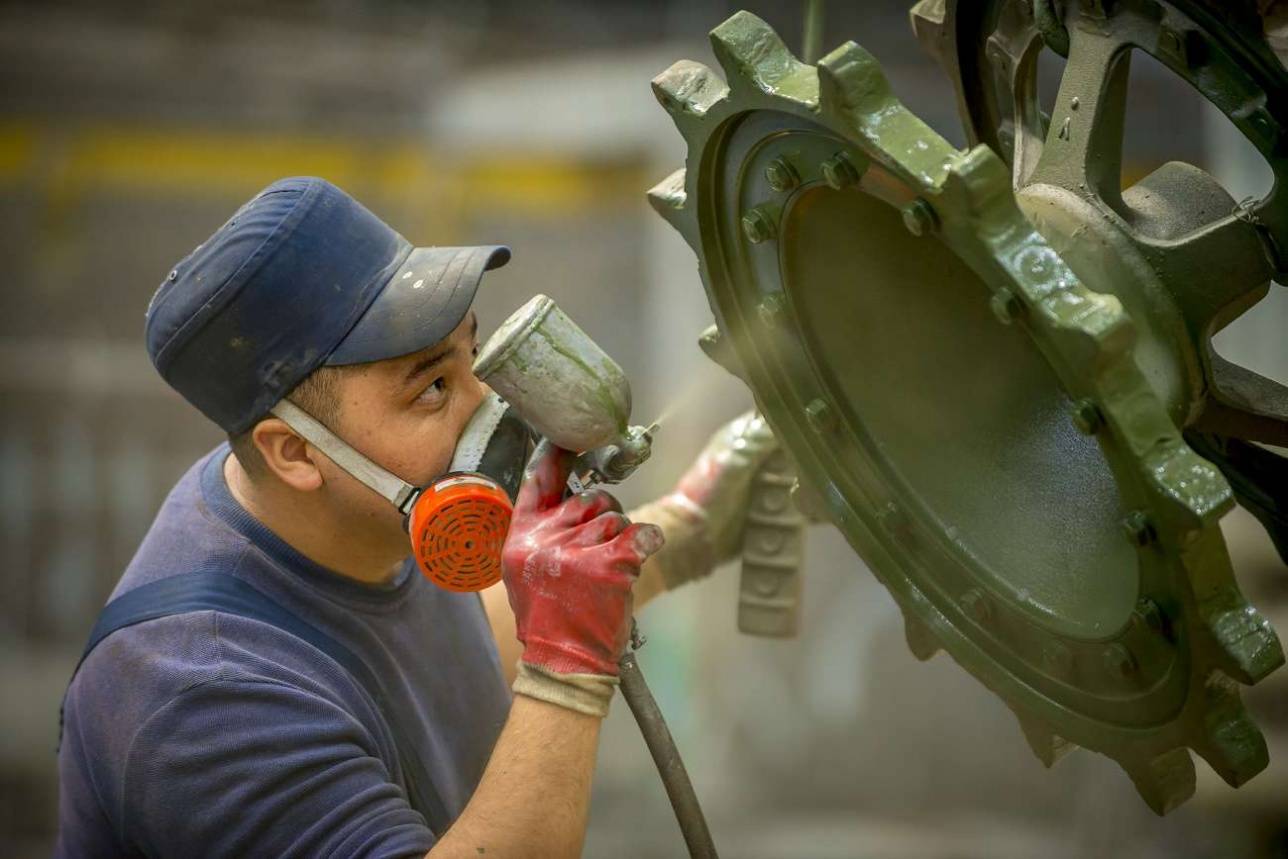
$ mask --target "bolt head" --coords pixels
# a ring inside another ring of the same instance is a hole
[[[910,233],[916,236],[920,237],[932,234],[937,228],[937,217],[931,205],[923,199],[918,198],[906,206],[902,211],[903,222]]]
[[[742,218],[741,223],[744,234],[751,243],[760,243],[773,238],[776,234],[776,222],[761,207],[750,209]]]
[[[1182,69],[1188,69],[1190,64],[1187,49],[1186,33],[1170,29],[1163,29],[1159,35],[1158,44],[1159,52],[1170,59]]]
[[[772,189],[779,192],[789,191],[797,186],[801,180],[799,174],[793,165],[784,158],[780,157],[770,162],[765,169],[765,177]]]
[[[843,152],[838,152],[821,165],[820,171],[826,184],[836,190],[842,190],[855,184],[859,181],[861,173],[849,156]]]
[[[1264,107],[1251,113],[1247,118],[1253,129],[1262,139],[1261,146],[1268,148],[1273,148],[1278,144],[1278,140],[1281,135],[1280,127]]]
[[[997,130],[999,144],[1004,152],[1008,152],[1012,150],[1014,146],[1014,132],[1008,127],[1003,126]]]
[[[1162,611],[1154,601],[1147,597],[1143,597],[1136,603],[1135,613],[1142,623],[1155,633],[1163,633],[1165,629],[1165,621]]]
[[[977,589],[971,589],[964,593],[960,600],[961,605],[966,614],[980,624],[987,622],[991,613],[989,602],[983,593]]]
[[[889,533],[893,534],[906,531],[908,523],[904,513],[894,502],[889,502],[877,511],[877,519],[882,528]]]
[[[831,407],[823,399],[815,398],[806,405],[805,412],[808,422],[815,432],[824,433],[834,429],[836,421],[835,415]]]
[[[1138,547],[1144,547],[1153,541],[1155,534],[1153,526],[1147,514],[1139,509],[1126,514],[1122,522],[1122,527],[1129,540]]]
[[[782,296],[776,294],[765,296],[759,303],[757,310],[763,324],[769,327],[774,327],[778,325],[782,318],[784,308]]]
[[[1078,432],[1088,436],[1096,434],[1103,425],[1103,416],[1098,407],[1092,400],[1083,399],[1074,404],[1071,415],[1071,419]]]
[[[1013,323],[1024,314],[1024,306],[1022,300],[1009,289],[999,289],[990,300],[990,307],[996,318],[1003,324],[1008,325]]]
[[[1106,647],[1102,657],[1105,669],[1113,676],[1123,679],[1131,676],[1136,671],[1136,661],[1130,650],[1121,643],[1115,642]]]
[[[803,486],[797,478],[791,485],[788,496],[798,511],[811,518],[819,520],[827,520],[827,509],[823,500],[815,491]]]
[[[1050,641],[1044,647],[1042,653],[1043,663],[1047,670],[1057,675],[1067,675],[1072,667],[1072,655],[1068,647],[1057,641]]]

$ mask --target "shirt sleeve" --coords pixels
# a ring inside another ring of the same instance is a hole
[[[422,816],[412,809],[376,751],[375,741],[361,724],[336,703],[284,683],[259,679],[220,679],[197,684],[173,697],[140,726],[129,747],[121,793],[121,823],[126,840],[147,855],[162,857],[200,855],[215,857],[421,857],[435,842]]]

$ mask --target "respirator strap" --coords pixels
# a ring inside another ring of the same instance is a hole
[[[405,515],[419,493],[417,489],[365,457],[336,435],[318,420],[288,400],[282,399],[269,412],[282,420],[294,431],[325,454],[347,473],[392,503]]]

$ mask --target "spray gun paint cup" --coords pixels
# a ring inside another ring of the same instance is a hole
[[[510,316],[486,343],[474,365],[474,373],[509,403],[531,426],[557,446],[579,453],[625,442],[629,439],[628,422],[631,410],[631,388],[620,366],[609,356],[547,296],[539,294]]]

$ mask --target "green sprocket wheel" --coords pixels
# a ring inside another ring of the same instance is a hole
[[[850,42],[811,65],[799,62],[764,22],[742,11],[712,32],[712,45],[726,79],[700,64],[682,60],[654,80],[654,92],[688,143],[687,164],[650,191],[650,201],[694,249],[720,337],[814,498],[896,599],[904,615],[909,646],[923,660],[942,648],[1015,710],[1031,748],[1048,766],[1075,743],[1116,759],[1157,813],[1169,811],[1194,791],[1193,748],[1232,785],[1242,784],[1267,764],[1264,740],[1241,704],[1237,685],[1255,683],[1284,661],[1278,638],[1238,591],[1217,520],[1234,504],[1228,481],[1185,442],[1180,429],[1202,395],[1183,381],[1200,359],[1174,344],[1177,319],[1138,321],[1128,298],[1080,276],[1017,206],[1008,166],[986,145],[959,152],[898,102],[872,55]],[[1261,240],[1234,230],[1235,238],[1261,255]]]
[[[1288,563],[1288,485],[1282,479],[1288,460],[1256,443],[1288,447],[1288,388],[1222,358],[1211,347],[1211,336],[1266,296],[1270,277],[1288,278],[1288,70],[1270,40],[1283,24],[1261,18],[1259,4],[1281,17],[1274,5],[1238,0],[922,0],[910,13],[915,33],[949,76],[969,141],[989,145],[1009,165],[1019,205],[1068,262],[1099,289],[1117,290],[1137,319],[1172,317],[1172,331],[1159,331],[1155,348],[1174,350],[1175,384],[1187,389],[1175,402],[1192,410],[1176,416],[1192,446],[1226,473],[1237,499],[1264,524],[1283,559]],[[1235,202],[1203,171],[1189,164],[1169,163],[1126,190],[1119,183],[1129,70],[1135,55],[1149,55],[1225,115],[1267,164],[1276,181],[1266,196]],[[1067,58],[1052,116],[1047,116],[1038,102],[1037,71],[1039,54],[1048,49]],[[1119,270],[1095,273],[1107,263]]]

